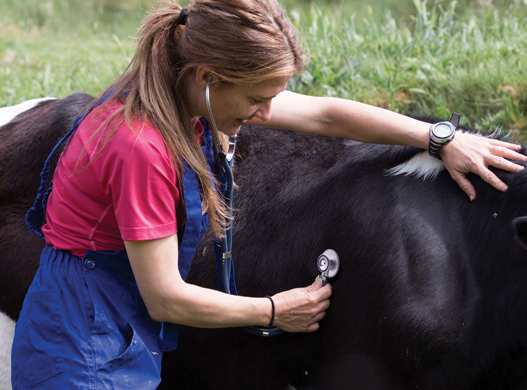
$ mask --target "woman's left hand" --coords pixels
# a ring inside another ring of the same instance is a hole
[[[471,182],[467,179],[466,174],[471,172],[478,175],[489,184],[501,191],[507,191],[507,186],[487,167],[491,166],[511,172],[521,171],[524,167],[507,160],[527,161],[527,156],[517,153],[521,146],[501,141],[465,133],[458,131],[453,141],[443,147],[440,152],[446,168],[454,179],[471,200],[475,200],[476,194],[475,189]]]

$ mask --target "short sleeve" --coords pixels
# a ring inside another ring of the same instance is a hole
[[[128,241],[150,240],[166,237],[177,233],[176,209],[179,199],[175,169],[167,149],[159,133],[145,124],[142,129],[122,129],[108,142],[100,156],[95,162],[100,158],[103,169],[100,173],[100,183],[104,183],[103,192],[107,194],[113,206],[116,220],[123,240]]]

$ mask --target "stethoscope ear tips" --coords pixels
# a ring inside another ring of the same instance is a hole
[[[318,257],[317,264],[318,269],[321,273],[321,278],[332,278],[337,275],[340,267],[340,260],[338,255],[335,251],[331,249],[327,249]]]

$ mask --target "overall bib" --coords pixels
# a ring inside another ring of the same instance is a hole
[[[27,294],[16,327],[12,351],[12,389],[48,389],[52,390],[73,389],[120,389],[147,390],[157,388],[160,382],[162,352],[176,349],[178,338],[179,326],[171,323],[160,323],[151,319],[136,284],[125,249],[118,252],[103,252],[87,251],[82,260],[70,252],[46,246],[41,254],[40,266]],[[196,248],[207,227],[208,217],[202,210],[197,175],[183,160],[184,171],[182,180],[186,214],[186,224],[178,229],[179,246],[178,263],[180,273],[183,279],[187,277]],[[62,142],[69,139],[87,113],[75,121],[72,129],[54,148],[45,164],[39,193],[26,218],[30,230],[44,238],[40,227],[45,213],[46,202],[53,183],[47,188],[50,157]],[[214,161],[211,132],[206,120],[201,119],[204,129],[202,150],[212,169]],[[94,107],[106,100],[102,99]]]

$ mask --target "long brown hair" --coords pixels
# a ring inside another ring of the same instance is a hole
[[[180,16],[181,8],[176,1],[165,0],[160,6],[149,13],[138,32],[138,44],[136,52],[127,69],[119,79],[100,96],[111,94],[125,104],[102,124],[90,140],[110,121],[117,117],[128,124],[150,121],[159,132],[165,143],[173,161],[178,179],[182,177],[182,159],[186,160],[192,169],[197,173],[202,191],[204,208],[210,213],[211,227],[216,235],[221,236],[221,220],[226,214],[222,198],[215,192],[211,175],[196,136],[195,129],[191,128],[186,82],[199,66],[205,67],[215,83],[250,85],[284,76],[289,77],[303,70],[304,61],[303,52],[293,27],[276,0],[197,0],[190,2],[185,15],[185,25],[181,24]],[[109,140],[111,133],[109,128],[104,137]],[[98,151],[105,145],[103,141]]]

